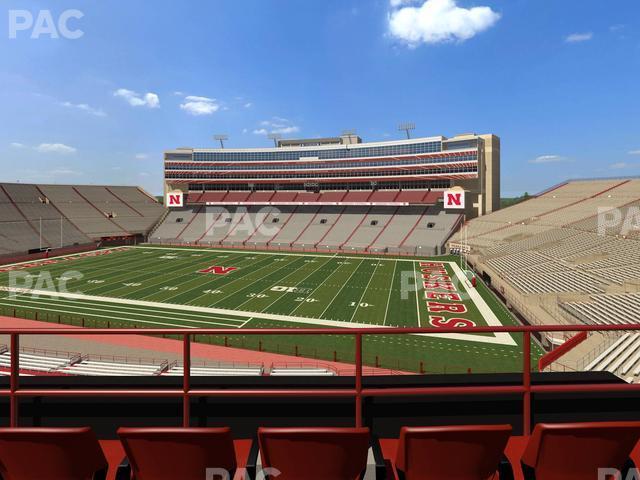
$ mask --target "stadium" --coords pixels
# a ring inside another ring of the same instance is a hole
[[[194,381],[219,388],[233,376],[255,388],[259,378],[283,377],[297,386],[302,380],[366,375],[377,379],[369,388],[398,390],[417,374],[428,381],[448,378],[452,394],[463,376],[489,375],[484,382],[505,382],[504,393],[511,393],[508,377],[528,364],[532,372],[593,372],[597,381],[635,384],[640,375],[640,333],[618,329],[602,332],[572,328],[638,324],[639,277],[629,253],[637,250],[639,230],[634,213],[640,204],[638,179],[568,180],[512,207],[500,209],[500,141],[497,136],[472,134],[366,143],[351,133],[339,137],[282,141],[267,149],[172,149],[165,152],[163,203],[140,187],[1,183],[2,251],[0,311],[8,328],[58,328],[66,335],[6,337],[0,357],[1,374],[53,378],[113,378],[119,386],[128,376],[156,384],[154,379],[184,377],[187,366]],[[68,328],[90,331],[149,331],[132,341],[109,335],[70,335]],[[522,326],[540,328],[523,334]]]
[[[640,154],[637,89],[640,3],[619,1],[614,8],[582,1],[399,0],[292,1],[141,2],[54,2],[7,0],[0,75],[0,480],[640,480]]]

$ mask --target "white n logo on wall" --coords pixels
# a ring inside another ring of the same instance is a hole
[[[465,209],[465,193],[463,189],[459,187],[458,187],[444,191],[444,205],[445,209]]]
[[[181,192],[171,192],[166,194],[166,205],[169,207],[182,207],[184,202],[183,197],[183,193]]]

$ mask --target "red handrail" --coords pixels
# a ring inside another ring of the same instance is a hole
[[[19,397],[52,396],[102,397],[109,396],[138,397],[181,397],[183,401],[183,426],[189,426],[190,398],[195,397],[350,397],[355,400],[355,426],[362,426],[362,401],[364,397],[434,395],[468,395],[523,394],[523,434],[530,435],[531,419],[531,393],[558,393],[640,391],[640,384],[606,384],[602,383],[570,385],[531,385],[531,334],[545,332],[636,331],[640,331],[640,324],[617,325],[569,325],[416,328],[365,328],[343,329],[334,328],[290,329],[198,329],[109,329],[85,328],[81,329],[61,328],[19,328],[0,329],[0,335],[9,335],[11,340],[11,372],[9,389],[0,389],[0,397],[10,397],[10,426],[18,427],[18,401]],[[181,389],[99,389],[81,388],[49,389],[19,388],[19,335],[138,335],[142,333],[158,335],[181,335],[183,339],[183,384]],[[355,388],[281,389],[230,389],[192,388],[190,381],[191,339],[195,335],[353,335],[355,339]],[[419,333],[440,334],[461,333],[493,333],[502,332],[523,334],[523,365],[521,385],[501,386],[481,386],[364,388],[362,383],[363,371],[362,341],[363,335],[382,335]]]

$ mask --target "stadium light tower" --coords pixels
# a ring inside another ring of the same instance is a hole
[[[217,134],[213,136],[214,140],[219,141],[220,143],[221,148],[224,149],[224,141],[228,140],[228,136],[225,134]]]
[[[401,123],[398,127],[399,132],[400,131],[405,131],[407,136],[407,139],[411,139],[410,132],[415,129],[415,123],[411,122],[404,122],[406,123]]]
[[[274,146],[277,147],[278,145],[278,140],[279,140],[283,137],[279,134],[275,133],[270,133],[269,135],[268,133],[268,138],[273,140],[274,142]]]

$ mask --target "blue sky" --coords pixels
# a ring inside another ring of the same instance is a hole
[[[102,1],[72,0],[26,1],[3,1],[0,44],[0,181],[139,184],[154,192],[161,192],[162,150],[179,146],[214,147],[213,133],[227,133],[229,147],[269,146],[268,131],[282,132],[284,137],[330,136],[352,128],[368,141],[401,138],[397,124],[409,120],[417,124],[416,135],[453,135],[464,132],[495,133],[501,137],[503,196],[539,191],[566,178],[640,175],[640,3],[636,0],[415,0],[296,0]],[[68,21],[69,30],[84,32],[78,39],[53,38],[41,11],[48,11],[55,22],[71,8],[83,15]],[[41,29],[16,30],[12,39],[8,21],[15,10],[28,10]]]

